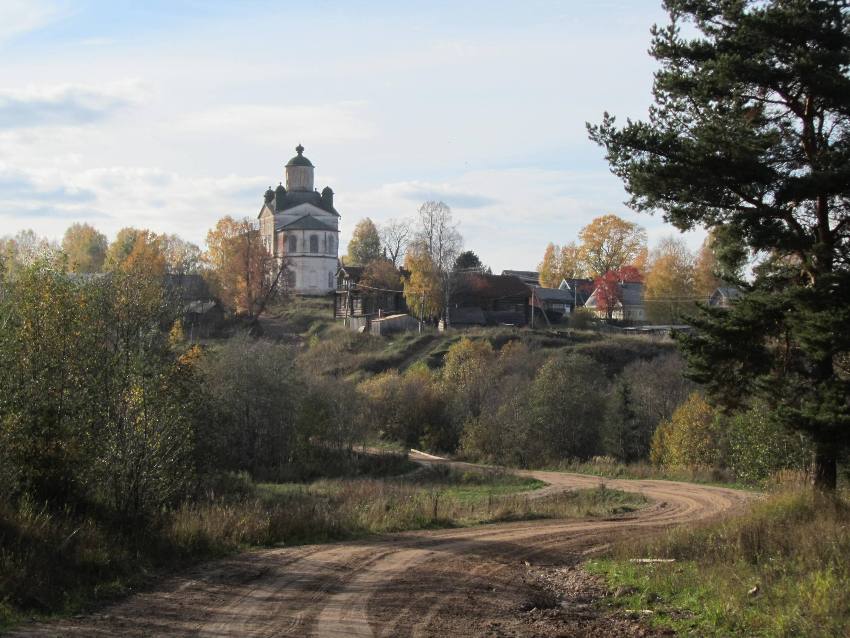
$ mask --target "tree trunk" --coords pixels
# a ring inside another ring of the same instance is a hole
[[[823,491],[835,491],[837,480],[837,456],[835,446],[825,442],[818,442],[813,454],[812,467],[812,484],[814,488]]]

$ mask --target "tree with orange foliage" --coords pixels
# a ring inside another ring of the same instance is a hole
[[[213,288],[222,302],[236,314],[244,316],[253,322],[258,318],[272,298],[280,293],[282,285],[286,284],[286,263],[272,256],[263,244],[262,239],[249,219],[238,220],[226,215],[207,234],[207,251],[205,259],[211,269],[209,276]]]

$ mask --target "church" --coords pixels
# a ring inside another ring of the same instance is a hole
[[[266,249],[277,258],[287,258],[289,285],[296,294],[309,295],[321,295],[331,293],[335,288],[335,277],[338,267],[339,224],[340,216],[333,204],[334,193],[330,187],[326,187],[319,193],[314,187],[314,165],[303,155],[304,147],[299,144],[296,148],[297,155],[285,165],[285,186],[281,182],[274,190],[270,187],[265,193],[264,202],[259,214],[259,231]]]

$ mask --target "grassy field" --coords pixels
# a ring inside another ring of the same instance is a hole
[[[618,591],[611,604],[628,609],[652,611],[647,615],[653,625],[672,628],[684,635],[711,636],[790,636],[825,637],[850,636],[850,495],[822,496],[805,490],[774,494],[757,505],[750,513],[692,529],[680,529],[654,540],[624,544],[616,548],[610,557],[588,563],[590,570],[605,577],[612,591]],[[629,560],[636,557],[671,558],[676,561],[667,563],[637,564]]]
[[[53,614],[70,614],[152,583],[164,573],[252,546],[292,545],[362,537],[372,534],[536,518],[606,516],[642,507],[643,497],[602,488],[533,499],[528,496],[543,483],[500,471],[459,472],[440,467],[397,477],[322,480],[306,484],[253,484],[242,476],[232,477],[207,497],[162,514],[157,521],[119,522],[97,512],[55,512],[31,503],[16,509],[0,507],[0,631],[27,616],[48,617]]]

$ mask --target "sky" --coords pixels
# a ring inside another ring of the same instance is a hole
[[[208,230],[224,215],[256,218],[266,188],[283,180],[283,168],[299,142],[314,165],[316,187],[332,186],[341,220],[341,244],[344,248],[357,221],[413,217],[423,200],[442,200],[451,207],[466,247],[494,270],[536,268],[547,244],[574,241],[580,229],[600,214],[614,213],[646,227],[651,243],[678,232],[657,216],[630,212],[621,181],[610,173],[602,150],[587,138],[585,122],[599,122],[607,110],[620,120],[645,118],[650,104],[654,62],[647,53],[652,23],[666,23],[660,0],[571,0],[382,2],[306,0],[281,2],[20,0],[0,1],[0,237],[30,228],[57,241],[71,222],[89,222],[111,238],[124,225],[177,234],[202,246]],[[694,249],[703,239],[699,231],[684,236]]]

